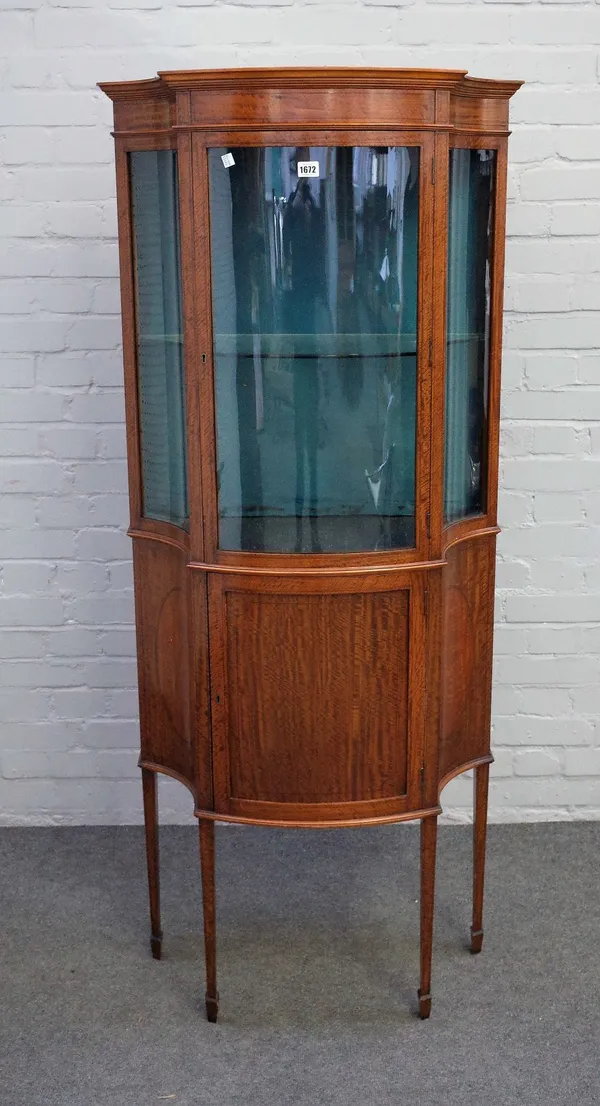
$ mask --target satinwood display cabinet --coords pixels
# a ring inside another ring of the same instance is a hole
[[[163,771],[190,787],[199,821],[209,1021],[216,1020],[214,821],[294,827],[350,826],[421,819],[421,1018],[429,1015],[436,833],[441,789],[456,774],[475,769],[472,950],[481,950],[490,721],[508,108],[518,82],[472,79],[459,70],[281,69],[163,72],[156,79],[100,85],[114,103],[131,525],[134,560],[143,783],[153,956],[161,955],[156,774]]]

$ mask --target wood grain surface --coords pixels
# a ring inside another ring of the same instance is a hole
[[[208,1018],[217,1019],[214,820],[315,827],[421,819],[421,941],[420,1016],[429,1017],[437,820],[440,791],[449,779],[470,767],[476,770],[473,879],[472,949],[481,948],[490,726],[508,116],[508,103],[520,82],[470,79],[463,70],[286,68],[165,72],[150,80],[100,85],[114,103],[131,530],[133,536],[143,777],[153,954],[161,955],[156,772],[165,772],[191,789],[200,823]],[[213,145],[418,146],[420,161],[415,545],[410,549],[341,554],[255,554],[218,549],[211,270],[207,148]],[[144,517],[141,479],[134,279],[128,151],[166,149],[178,152],[190,531]],[[443,527],[445,368],[449,150],[454,146],[497,149],[491,285],[491,307],[484,513]]]
[[[447,550],[447,565],[443,571],[443,634],[441,647],[442,669],[442,701],[439,754],[439,778],[453,773],[457,767],[489,754],[494,602],[495,534],[484,534],[461,541]]]
[[[519,82],[473,80],[462,71],[287,68],[162,73],[152,80],[101,85],[115,103],[119,227],[132,536],[134,540],[143,763],[160,767],[189,783],[199,811],[292,822],[387,818],[436,807],[439,785],[465,765],[488,759],[498,438],[508,100]],[[260,145],[287,140],[297,143],[414,144],[420,146],[416,548],[360,554],[256,554],[218,549],[208,201],[207,147],[222,140]],[[139,420],[128,149],[178,149],[190,517],[190,533],[144,517],[139,452]],[[493,246],[486,514],[443,528],[443,494],[446,256],[449,150],[454,145],[498,150]]]
[[[228,660],[227,679],[229,690],[229,741],[232,797],[282,802],[338,802],[405,795],[407,777],[409,598],[407,590],[377,594],[280,596],[238,592],[228,594],[224,618]]]

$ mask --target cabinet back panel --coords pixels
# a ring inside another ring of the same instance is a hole
[[[384,593],[333,595],[282,595],[236,591],[225,593],[225,626],[227,701],[227,737],[232,797],[277,802],[342,802],[386,798],[405,794],[407,781],[409,596],[407,590]]]

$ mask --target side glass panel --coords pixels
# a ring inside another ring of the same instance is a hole
[[[450,153],[446,378],[444,516],[448,522],[485,511],[486,476],[491,278],[495,167],[495,150],[451,149]]]
[[[134,247],[141,462],[143,489],[143,514],[147,517],[186,526],[188,518],[184,386],[177,175],[177,156],[175,151],[162,150],[147,152],[130,152],[129,157]]]
[[[415,546],[415,461],[419,164],[419,147],[257,147],[209,150],[214,352],[218,462],[219,546],[224,549],[275,552],[351,552]]]

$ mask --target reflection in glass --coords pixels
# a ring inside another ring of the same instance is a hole
[[[173,150],[129,153],[134,244],[141,459],[143,490],[143,512],[145,516],[186,526],[188,517],[185,434],[185,418],[177,178],[177,155]]]
[[[281,552],[359,551],[414,546],[417,310],[418,148],[223,148],[209,150],[210,200],[218,468],[219,544],[221,548]],[[298,175],[303,161],[313,163],[311,176]]]
[[[485,510],[489,344],[495,150],[451,149],[450,154],[446,379],[445,448],[445,521],[452,521]]]

